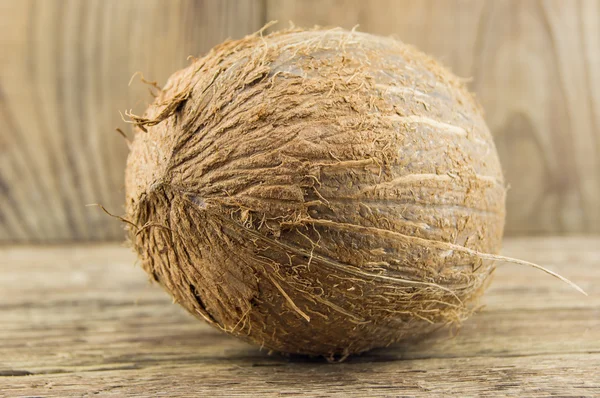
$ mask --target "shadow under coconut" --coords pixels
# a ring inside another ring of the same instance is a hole
[[[453,338],[448,329],[439,329],[424,336],[403,341],[386,347],[373,349],[363,353],[346,356],[335,356],[331,358],[326,358],[322,356],[313,356],[297,354],[289,354],[264,351],[252,352],[252,350],[245,350],[246,356],[243,354],[239,355],[234,355],[237,360],[241,359],[258,361],[251,366],[280,366],[290,364],[353,364],[387,362],[444,357],[453,355],[440,355],[440,349],[435,346],[439,343],[443,344],[453,340]]]

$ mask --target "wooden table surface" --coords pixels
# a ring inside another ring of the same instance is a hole
[[[304,358],[289,358],[263,351],[220,333],[193,318],[171,301],[158,285],[150,284],[129,250],[116,244],[45,247],[0,247],[0,396],[68,397],[73,396],[272,396],[295,395],[322,396],[397,396],[452,395],[600,396],[600,237],[580,238],[515,238],[506,240],[504,254],[538,262],[579,284],[590,296],[585,297],[559,281],[533,269],[508,264],[499,266],[493,284],[483,299],[485,306],[453,335],[446,329],[422,340],[373,351],[338,364]]]

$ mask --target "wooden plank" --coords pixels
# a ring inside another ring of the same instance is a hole
[[[263,25],[264,9],[262,0],[197,1],[193,0],[69,0],[1,0],[0,6],[0,112],[0,242],[25,241],[30,242],[123,239],[122,227],[96,208],[85,207],[90,203],[101,203],[116,213],[122,213],[124,200],[123,179],[125,160],[128,150],[125,142],[114,129],[131,130],[118,113],[131,108],[140,113],[152,98],[148,93],[148,87],[137,80],[128,88],[128,82],[135,72],[142,71],[147,78],[163,84],[172,72],[187,65],[189,55],[199,56],[228,37],[238,38],[257,30]]]
[[[558,233],[596,233],[600,232],[600,144],[600,0],[567,1],[555,0],[546,1],[424,0],[302,0],[269,0],[267,4],[267,18],[284,22],[292,20],[299,26],[341,26],[349,29],[360,23],[359,30],[386,35],[393,35],[439,58],[457,74],[472,79],[470,86],[485,107],[488,123],[495,137],[507,180],[509,184],[507,233],[511,234]]]
[[[132,108],[140,113],[150,98],[146,86],[137,82],[128,88],[129,78],[138,70],[161,84],[175,70],[187,64],[187,55],[199,55],[227,37],[239,37],[258,29],[267,19],[278,19],[284,27],[289,19],[300,25],[339,25],[350,28],[360,23],[360,30],[395,36],[436,56],[462,76],[474,78],[470,84],[485,107],[511,189],[508,198],[507,234],[556,233],[600,233],[600,114],[600,0],[527,2],[516,0],[489,2],[482,0],[306,0],[268,0],[213,1],[109,0],[30,0],[18,1],[2,0],[0,10],[0,114],[0,242],[28,242],[110,240],[123,238],[122,227],[97,209],[84,206],[98,201],[117,214],[123,211],[123,171],[127,148],[124,141],[113,131],[117,127],[130,131],[117,112]]]
[[[580,238],[521,238],[506,240],[504,254],[541,263],[580,284],[590,295],[584,298],[566,285],[534,269],[509,264],[499,265],[493,284],[484,297],[485,307],[465,323],[454,337],[445,329],[421,341],[414,341],[370,352],[336,365],[322,361],[272,355],[222,334],[190,316],[178,306],[156,285],[150,284],[129,250],[114,244],[49,247],[1,247],[0,255],[0,397],[26,396],[61,397],[94,395],[103,396],[277,396],[288,394],[315,396],[417,396],[454,394],[460,396],[550,396],[599,396],[600,390],[600,237]]]

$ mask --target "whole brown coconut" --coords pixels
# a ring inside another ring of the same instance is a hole
[[[226,332],[273,350],[338,358],[426,333],[434,328],[465,319],[494,269],[493,256],[500,248],[505,216],[505,188],[497,153],[481,111],[460,80],[428,56],[394,39],[336,29],[332,30],[286,30],[263,37],[259,34],[222,44],[171,77],[143,117],[131,116],[138,129],[128,160],[126,177],[127,217],[131,220],[130,237],[146,271],[191,313]]]

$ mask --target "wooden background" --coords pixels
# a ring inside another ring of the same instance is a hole
[[[239,0],[214,1],[172,0],[0,0],[0,203],[0,242],[49,242],[123,239],[122,226],[98,210],[84,205],[99,202],[115,213],[123,212],[123,170],[128,147],[114,130],[118,127],[130,131],[118,112],[131,108],[141,112],[150,99],[146,86],[137,82],[128,87],[128,82],[135,71],[143,71],[145,76],[162,84],[173,71],[186,65],[188,55],[200,55],[227,37],[237,38],[259,29],[267,21],[277,19],[283,28],[290,19],[300,26],[339,25],[348,28],[360,23],[360,30],[398,37],[438,57],[458,75],[472,78],[470,86],[484,105],[511,188],[509,192],[507,235],[600,233],[600,21],[600,0],[565,1],[477,0],[339,0]]]

